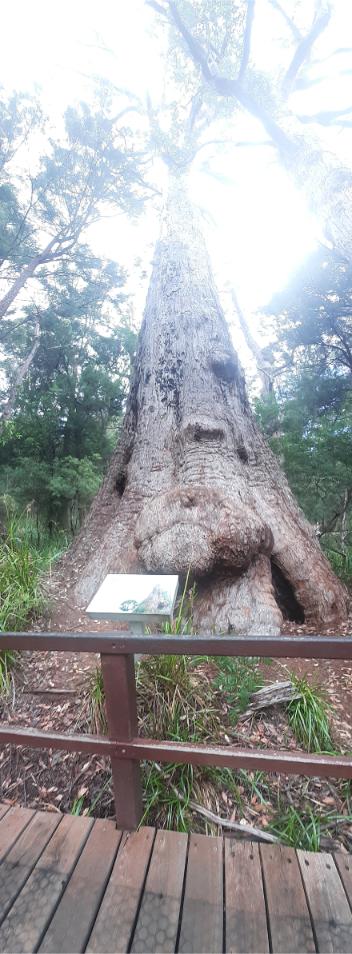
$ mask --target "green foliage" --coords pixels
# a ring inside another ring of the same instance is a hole
[[[351,485],[352,451],[352,268],[335,254],[323,249],[311,256],[283,291],[275,295],[267,310],[270,315],[270,330],[277,336],[267,352],[273,366],[275,392],[266,399],[256,402],[257,418],[284,468],[293,491],[307,516],[316,526],[318,536],[336,571],[347,580],[351,578],[352,544],[352,489]]]
[[[340,815],[334,811],[321,815],[315,814],[308,805],[301,813],[294,806],[290,806],[286,811],[277,815],[270,827],[271,832],[278,836],[283,843],[291,847],[308,851],[320,851],[321,837],[327,829],[331,837],[331,830],[342,821],[346,824],[351,823],[352,818],[351,814]]]
[[[162,633],[169,635],[191,635],[193,631],[193,608],[196,591],[196,585],[189,586],[189,582],[190,570],[188,570],[180,600],[175,608],[177,609],[176,616],[170,621],[165,621],[162,626]]]
[[[102,671],[100,666],[97,666],[92,675],[89,681],[87,696],[86,709],[84,715],[92,732],[107,734],[108,730],[105,703],[105,695]]]
[[[31,547],[20,523],[16,518],[12,518],[0,543],[0,630],[20,630],[26,627],[28,620],[41,612],[43,608],[43,598],[39,584],[39,578],[43,565],[43,559],[41,553]]]
[[[6,308],[0,329],[0,404],[5,415],[0,428],[0,493],[11,493],[20,508],[31,507],[33,514],[53,532],[57,526],[75,533],[99,485],[116,438],[116,429],[123,413],[136,337],[132,327],[130,307],[123,289],[126,276],[117,263],[95,256],[86,241],[88,228],[107,212],[119,210],[134,215],[141,209],[147,189],[137,161],[135,134],[117,120],[116,93],[103,86],[97,89],[95,104],[67,110],[63,134],[52,140],[36,101],[22,96],[0,94],[0,124],[2,139],[2,156],[0,166],[0,308]],[[18,152],[32,145],[36,156],[39,142],[42,151],[26,180],[26,172],[19,173]],[[21,293],[6,307],[2,296],[17,285]],[[26,267],[32,270],[36,280],[27,290]]]
[[[47,534],[28,517],[17,516],[9,498],[0,499],[0,631],[23,631],[45,609],[45,601],[40,582],[41,574],[59,554],[68,542],[61,534],[49,539]],[[11,672],[18,656],[14,651],[6,650],[0,654],[0,696],[8,692],[11,684]]]
[[[222,692],[230,709],[230,719],[232,724],[236,724],[239,716],[247,708],[251,695],[263,685],[263,678],[258,666],[258,660],[254,658],[228,657],[215,657],[214,661],[218,668],[218,673],[214,680],[214,686]]]
[[[188,832],[191,828],[191,816],[189,810],[189,801],[193,796],[194,774],[193,765],[177,765],[169,764],[163,765],[162,770],[156,763],[144,765],[142,775],[144,802],[144,812],[140,824],[148,824],[153,820],[168,829],[184,832]]]
[[[80,796],[80,797],[75,799],[72,805],[71,809],[70,814],[75,816],[79,816],[82,814],[84,803],[84,796]]]
[[[278,836],[283,843],[293,848],[311,851],[319,851],[320,847],[321,827],[321,822],[319,816],[315,815],[310,809],[303,815],[292,806],[290,806],[287,811],[276,817],[271,827],[272,833]]]
[[[287,709],[288,717],[291,728],[298,742],[309,752],[333,752],[334,748],[331,736],[328,713],[328,705],[317,689],[309,684],[306,678],[299,679],[291,676],[294,688],[300,693],[300,697],[291,701]]]

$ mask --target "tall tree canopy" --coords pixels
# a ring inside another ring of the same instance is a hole
[[[304,193],[323,224],[327,238],[350,261],[352,256],[352,174],[349,168],[323,147],[309,126],[310,121],[324,125],[349,123],[351,108],[312,115],[296,116],[290,101],[291,94],[296,91],[301,80],[308,88],[311,81],[308,69],[314,44],[329,23],[332,11],[330,0],[318,0],[314,3],[297,4],[287,13],[285,4],[271,3],[287,28],[287,38],[292,50],[286,61],[276,55],[273,59],[275,66],[270,73],[259,68],[253,58],[251,41],[255,27],[255,0],[238,4],[208,3],[204,0],[147,0],[163,21],[178,31],[183,52],[187,54],[194,66],[194,81],[198,83],[198,95],[200,99],[211,92],[226,102],[258,119],[285,166]],[[236,29],[241,14],[244,19],[242,38]]]

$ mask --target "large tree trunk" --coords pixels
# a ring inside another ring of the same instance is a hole
[[[77,603],[85,606],[107,572],[173,572],[185,575],[189,568],[196,583],[195,625],[200,629],[249,633],[278,633],[282,619],[281,602],[290,606],[292,615],[316,623],[337,622],[346,616],[346,594],[321,551],[312,530],[294,500],[278,464],[255,423],[248,404],[243,374],[232,344],[212,278],[207,252],[181,179],[172,182],[161,235],[156,252],[122,436],[107,477],[91,508],[87,521],[63,565],[66,577],[80,576],[72,592]]]

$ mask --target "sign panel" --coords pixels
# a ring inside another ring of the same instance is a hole
[[[178,575],[116,574],[108,574],[87,608],[86,612],[92,618],[100,619],[123,620],[127,622],[141,622],[146,624],[172,618],[178,587]]]

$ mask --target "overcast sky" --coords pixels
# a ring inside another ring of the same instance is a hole
[[[156,28],[156,14],[140,0],[63,0],[58,4],[44,0],[12,0],[3,18],[0,39],[1,82],[4,87],[38,92],[55,129],[67,105],[91,97],[92,76],[105,77],[145,98],[147,91],[157,103],[162,83],[166,40]],[[320,226],[280,165],[273,148],[227,150],[213,159],[212,168],[231,179],[226,186],[204,174],[200,160],[191,173],[191,195],[204,212],[204,228],[220,291],[229,280],[235,287],[243,307],[251,314],[270,299],[273,292],[283,286],[292,272],[322,237]],[[149,261],[158,230],[158,214],[151,208],[135,226],[121,217],[103,221],[94,227],[91,241],[97,253],[107,255],[128,267],[131,274],[129,286],[133,290],[133,263],[136,256]],[[327,81],[296,97],[296,107],[304,113],[352,105],[352,77],[344,73],[351,58],[333,56],[316,69],[327,73]],[[253,39],[256,64],[262,69],[270,71],[275,55],[277,37],[283,27],[266,0],[257,0],[255,33]],[[352,46],[352,0],[335,0],[335,12],[330,26],[317,45],[314,57],[325,58],[337,47]],[[352,165],[351,134],[336,128],[324,133],[327,146]],[[236,118],[235,138],[263,138],[259,125],[250,117]],[[140,292],[136,297],[136,312],[142,311]],[[100,48],[106,45],[112,52],[107,52]],[[287,47],[288,62],[292,53]],[[312,1],[304,0],[305,8]]]

